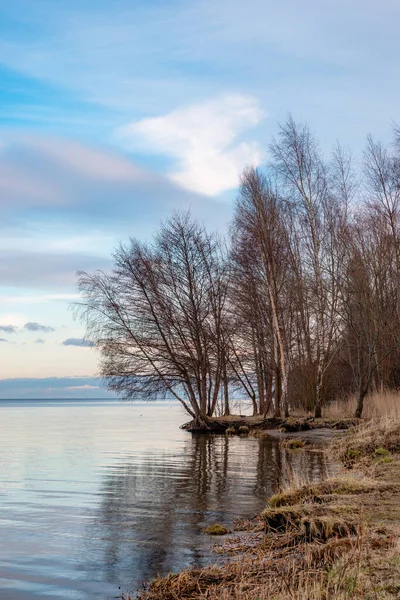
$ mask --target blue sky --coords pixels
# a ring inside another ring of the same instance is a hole
[[[310,121],[327,154],[338,138],[360,158],[367,132],[388,142],[393,121],[400,122],[400,44],[398,30],[400,7],[398,0],[273,1],[267,0],[129,0],[106,1],[0,0],[0,380],[0,398],[22,395],[72,396],[96,395],[97,358],[95,349],[78,344],[84,333],[68,308],[76,296],[75,273],[78,269],[108,269],[113,246],[131,235],[146,238],[174,208],[191,208],[193,214],[212,227],[224,229],[229,218],[240,171],[248,164],[260,164],[268,158],[268,142],[289,111],[298,119]]]

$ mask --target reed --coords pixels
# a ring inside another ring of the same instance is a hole
[[[368,396],[365,400],[363,415],[364,419],[380,418],[388,416],[400,421],[400,392],[383,391],[381,392],[375,392]],[[342,400],[338,400],[326,406],[324,413],[327,418],[349,418],[354,416],[356,408],[356,398],[353,396]]]

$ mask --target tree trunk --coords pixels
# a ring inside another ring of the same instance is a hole
[[[224,413],[225,417],[230,415],[229,396],[229,389],[227,373],[225,356],[223,359],[223,379],[224,401]]]
[[[272,389],[273,379],[272,374],[270,371],[268,375],[268,380],[266,394],[266,402],[264,410],[264,418],[266,418],[267,414],[269,411],[273,401]]]
[[[282,393],[281,382],[281,375],[280,368],[276,366],[275,375],[275,396],[274,401],[274,417],[280,418],[281,414],[281,397]]]
[[[251,396],[252,403],[253,407],[253,416],[256,416],[258,413],[258,406],[257,401],[255,396]]]
[[[368,384],[365,388],[360,388],[358,397],[357,401],[357,405],[355,413],[355,417],[357,418],[361,418],[363,410],[365,396],[367,395],[368,389]]]
[[[315,418],[321,418],[322,416],[322,367],[320,363],[318,365],[317,377],[316,388],[316,393],[315,414]]]
[[[282,401],[284,412],[285,418],[289,418],[289,408],[288,397],[288,393],[287,376],[285,371],[282,375]]]
[[[255,364],[257,384],[258,398],[258,406],[256,409],[254,414],[258,414],[261,413],[261,408],[264,404],[264,382],[262,370],[262,363],[261,358],[259,353],[260,351],[260,345],[257,346],[255,342],[254,335],[253,338],[253,345],[255,356]]]
[[[201,396],[200,401],[200,416],[203,417],[207,417],[207,375],[206,370],[202,369],[200,385]]]

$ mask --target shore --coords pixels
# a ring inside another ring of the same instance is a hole
[[[400,422],[393,419],[383,419],[360,424],[335,442],[328,451],[344,465],[342,475],[315,485],[305,485],[284,490],[270,498],[263,513],[250,521],[237,521],[234,532],[215,550],[221,557],[221,563],[208,568],[187,570],[155,580],[137,596],[138,600],[266,600],[271,598],[275,600],[304,599],[312,600],[345,599],[400,599]],[[122,599],[133,600],[133,597],[121,595]]]
[[[209,418],[201,422],[194,420],[182,425],[182,429],[194,433],[203,433],[218,434],[225,433],[236,434],[240,435],[242,433],[257,434],[274,430],[279,430],[283,432],[294,432],[309,431],[315,429],[323,429],[346,430],[360,423],[360,419],[352,418],[321,418],[298,416],[293,416],[286,418],[274,417],[266,418],[261,415],[253,416],[230,415],[230,416],[215,417]]]

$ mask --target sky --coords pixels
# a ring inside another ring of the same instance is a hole
[[[261,165],[268,160],[268,143],[289,112],[298,120],[309,122],[327,155],[338,140],[352,148],[356,159],[360,159],[367,132],[388,143],[393,122],[400,122],[400,2],[396,0],[280,0],[91,0],[12,0],[0,0],[0,398],[91,397],[110,395],[99,387],[97,351],[84,341],[84,327],[75,319],[71,307],[77,299],[76,271],[111,268],[113,247],[132,236],[145,240],[174,209],[186,209],[207,226],[224,230],[232,212],[240,172],[247,165]]]

